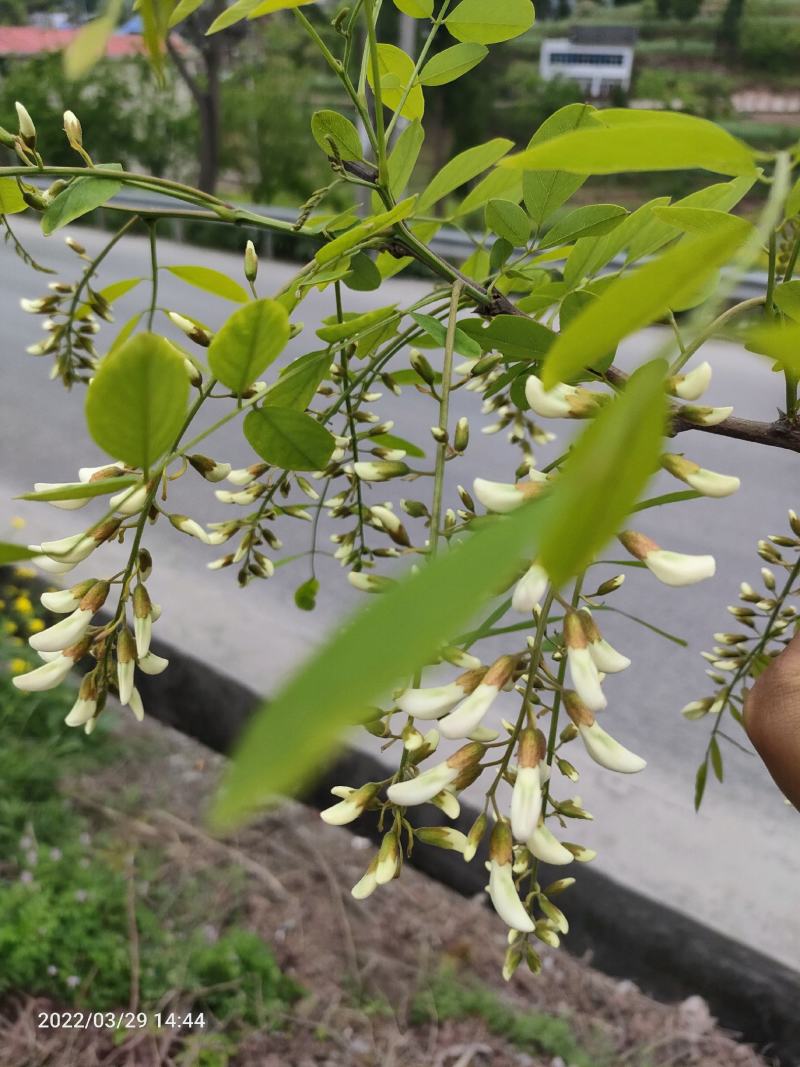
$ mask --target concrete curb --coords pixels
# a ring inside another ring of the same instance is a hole
[[[629,889],[587,866],[579,867],[576,884],[569,892],[568,911],[571,929],[565,945],[572,954],[591,953],[592,964],[606,974],[635,981],[645,992],[667,1002],[698,994],[705,998],[718,1022],[787,1067],[800,1067],[800,974],[670,908]],[[155,650],[171,659],[169,671],[155,679],[138,674],[137,681],[149,715],[221,753],[228,754],[261,698],[241,683],[173,648],[163,645]],[[386,777],[385,769],[374,756],[347,749],[330,765],[320,767],[317,782],[302,799],[317,809],[331,804],[330,787],[335,784],[353,784]],[[415,849],[411,861],[420,870],[463,895],[472,896],[482,891],[486,882],[482,854],[467,866],[455,853],[431,849]],[[425,805],[423,821],[417,808],[407,812],[410,823],[451,825],[437,809]],[[456,827],[466,832],[478,814],[475,810],[463,808]],[[375,827],[363,820],[350,826],[354,832],[370,836]],[[564,874],[561,867],[553,872],[554,879]]]

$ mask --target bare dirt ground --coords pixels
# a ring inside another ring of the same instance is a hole
[[[543,973],[535,978],[521,968],[508,985],[499,974],[506,941],[505,928],[480,900],[466,900],[407,867],[400,878],[360,904],[348,892],[366,868],[373,846],[367,841],[323,824],[317,814],[296,803],[286,803],[234,838],[218,841],[209,836],[203,824],[203,808],[218,776],[221,761],[193,743],[152,723],[136,729],[126,723],[123,731],[130,744],[128,755],[101,773],[68,785],[69,794],[98,821],[133,842],[159,842],[170,863],[203,879],[209,874],[209,923],[224,922],[228,909],[236,907],[236,921],[259,934],[273,949],[280,964],[307,992],[288,1013],[279,1031],[247,1033],[215,1054],[214,1033],[196,1034],[178,1041],[142,1031],[117,1044],[102,1033],[42,1033],[33,1023],[42,1001],[15,1000],[0,1018],[0,1063],[5,1067],[226,1067],[508,1067],[574,1067],[572,1062],[494,1032],[506,1011],[566,1020],[589,1067],[764,1067],[769,1062],[719,1029],[700,997],[670,1007],[653,1001],[631,984],[600,975],[588,961],[542,947]],[[487,1011],[437,1019],[435,1011],[419,1012],[426,992],[439,977],[455,996],[478,982]],[[220,887],[232,881],[239,885],[235,905]]]

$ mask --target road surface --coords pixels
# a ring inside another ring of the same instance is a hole
[[[630,669],[605,683],[610,702],[606,721],[614,735],[650,761],[645,773],[631,778],[602,771],[574,753],[583,775],[577,789],[596,821],[579,825],[569,835],[599,850],[598,866],[613,877],[789,964],[800,968],[800,817],[780,799],[760,761],[726,745],[726,785],[710,784],[700,815],[692,807],[693,775],[705,747],[709,723],[685,723],[678,711],[689,700],[708,693],[700,651],[712,647],[712,632],[733,628],[724,606],[734,601],[740,580],[755,580],[761,563],[754,552],[757,539],[786,529],[786,508],[800,508],[800,458],[794,454],[697,433],[684,435],[677,446],[704,466],[742,477],[742,492],[723,501],[700,500],[645,514],[638,525],[668,548],[716,555],[716,579],[682,591],[661,586],[645,572],[633,571],[615,601],[619,606],[691,641],[686,651],[617,615],[602,617],[607,636],[634,661]],[[150,587],[165,609],[159,633],[266,694],[340,618],[342,607],[359,601],[333,564],[325,568],[318,610],[310,615],[295,609],[292,593],[307,574],[303,563],[280,569],[272,580],[238,592],[233,571],[207,571],[210,550],[160,524],[146,535],[157,564]],[[79,467],[104,461],[82,428],[82,388],[70,394],[47,379],[51,361],[25,356],[25,346],[38,339],[39,320],[20,311],[19,298],[41,295],[48,279],[29,271],[8,248],[0,251],[0,313],[3,322],[2,387],[0,394],[0,537],[7,537],[10,516],[24,515],[30,539],[55,538],[80,529],[79,517],[45,506],[11,501],[38,481],[72,481]],[[733,404],[740,415],[770,420],[781,401],[781,387],[753,357],[724,344],[710,344],[702,352],[716,368],[708,403]],[[489,478],[509,480],[509,452],[502,435],[485,437],[477,429],[492,420],[481,417],[473,395],[460,390],[457,403],[473,424],[468,470]],[[160,302],[217,327],[231,306],[162,273]],[[435,419],[431,403],[407,390],[402,407],[386,399],[374,406],[381,416],[397,416],[396,433],[424,442]],[[45,241],[32,222],[16,219],[16,229],[43,262],[77,278],[77,262],[58,236]],[[215,502],[212,487],[189,475],[177,485],[180,510],[204,520],[230,517],[231,511]],[[134,237],[116,248],[103,267],[103,282],[149,273],[146,242]],[[239,258],[165,242],[160,253],[164,264],[200,263],[240,275]],[[243,466],[253,458],[235,422],[225,427],[206,451],[219,459]],[[313,292],[300,309],[307,337],[331,309],[332,295]],[[624,345],[621,364],[635,366],[659,343],[659,331],[648,331]],[[381,303],[409,302],[423,290],[417,281],[394,281],[381,296]],[[263,263],[259,283],[262,294],[272,292],[294,269],[286,265]],[[146,284],[118,304],[119,325],[147,299]],[[72,232],[92,250],[100,247],[98,233],[76,229]],[[373,294],[348,294],[349,307],[373,306]],[[285,355],[295,356],[314,343],[297,338]],[[295,521],[283,537],[308,535],[308,526]],[[368,492],[375,504],[387,494],[379,486]],[[563,441],[567,424],[550,423]],[[681,487],[665,476],[664,491]],[[100,340],[113,336],[106,326]]]

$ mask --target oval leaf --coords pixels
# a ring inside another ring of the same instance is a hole
[[[409,55],[395,45],[380,43],[377,47],[381,94],[384,106],[393,110],[398,108],[405,93],[407,85],[412,85],[399,114],[410,120],[421,119],[425,108],[424,95],[419,82],[415,80],[415,64]],[[367,79],[374,93],[373,66],[371,60],[367,65]]]
[[[74,179],[70,185],[54,198],[43,214],[41,225],[43,233],[49,235],[71,222],[98,208],[120,192],[123,183],[117,180],[87,176]],[[109,165],[109,169],[122,169],[118,164]]]
[[[207,267],[187,265],[185,266],[170,266],[166,268],[170,273],[196,288],[204,290],[224,299],[239,303],[247,303],[250,297],[243,287],[223,273]]]
[[[530,0],[463,0],[446,19],[445,23],[450,33],[458,40],[464,42],[474,42],[486,45],[509,40],[526,32],[533,24],[535,16],[534,8]]]
[[[330,157],[335,154],[330,142],[332,142],[336,152],[342,160],[356,161],[362,159],[363,151],[360,137],[356,128],[349,119],[330,109],[323,109],[314,113],[311,122],[312,135],[325,154]]]
[[[454,81],[477,66],[488,54],[488,50],[484,45],[475,43],[464,43],[450,47],[435,55],[426,63],[420,73],[420,83],[425,86],[440,86]]]
[[[623,338],[651,323],[669,309],[672,299],[699,285],[730,258],[747,237],[750,227],[744,221],[740,226],[682,241],[677,246],[637,270],[614,281],[597,300],[587,306],[556,340],[544,364],[542,375],[545,386],[549,388],[562,381],[568,381],[614,349]]]
[[[275,406],[267,406],[249,413],[244,420],[244,433],[253,450],[265,461],[283,470],[306,471],[320,470],[325,467],[335,447],[334,437],[317,420],[303,412],[294,409]]]
[[[212,375],[239,396],[248,389],[281,352],[288,341],[290,331],[288,314],[284,306],[274,300],[264,299],[250,303],[233,313],[224,325],[215,335],[209,348],[208,360]]]
[[[513,145],[512,141],[502,138],[498,138],[466,150],[456,156],[445,165],[431,181],[419,198],[417,209],[421,212],[427,211],[430,207],[456,189],[475,178],[501,159]]]
[[[623,207],[609,204],[596,204],[580,207],[570,212],[550,229],[537,247],[543,249],[568,244],[582,237],[599,236],[609,232],[619,225],[628,212]]]
[[[186,417],[189,393],[189,382],[182,355],[165,339],[149,332],[134,336],[102,361],[87,393],[85,410],[88,428],[94,441],[112,457],[148,472],[155,461],[174,445]]]
[[[428,18],[432,15],[434,5],[432,0],[394,0],[395,5],[399,11],[408,16],[414,18]]]
[[[531,222],[524,210],[516,203],[507,200],[493,199],[486,204],[485,219],[487,228],[506,240],[513,246],[523,246],[527,244],[531,234]]]
[[[690,116],[679,116],[666,121],[643,121],[581,129],[566,133],[507,158],[501,165],[528,171],[560,169],[578,175],[607,174],[629,171],[634,172],[697,169],[732,175],[754,174],[756,167],[755,155],[746,145],[712,122]]]
[[[4,178],[0,180],[0,214],[7,215],[18,213],[26,210],[27,206],[22,196],[22,193],[16,180],[12,178]]]

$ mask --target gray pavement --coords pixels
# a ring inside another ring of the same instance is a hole
[[[609,728],[619,739],[649,760],[647,771],[632,778],[608,774],[574,754],[583,776],[577,789],[595,818],[570,834],[600,851],[596,863],[605,873],[797,968],[800,962],[800,818],[781,800],[759,760],[726,747],[726,786],[710,785],[701,814],[693,814],[693,774],[705,747],[708,723],[686,724],[678,712],[685,702],[708,692],[700,650],[711,648],[713,631],[732,628],[725,605],[734,601],[739,581],[758,577],[757,539],[785,529],[787,507],[800,508],[798,456],[698,433],[683,435],[677,447],[706,467],[741,476],[743,489],[728,500],[691,502],[642,515],[639,526],[667,547],[717,556],[717,578],[686,590],[667,589],[643,572],[631,572],[615,603],[691,641],[687,651],[618,616],[602,616],[608,638],[634,660],[630,670],[607,681]],[[209,549],[160,524],[146,535],[157,564],[151,588],[164,607],[159,633],[267,694],[358,598],[333,563],[323,569],[318,611],[309,615],[295,609],[292,593],[308,572],[302,561],[278,570],[274,579],[238,592],[232,571],[208,572]],[[37,481],[70,481],[80,466],[104,461],[82,428],[82,389],[69,394],[48,379],[50,360],[25,356],[24,347],[39,338],[38,321],[19,310],[19,298],[39,295],[47,284],[6,249],[0,252],[0,312],[3,321],[2,388],[0,395],[0,537],[7,537],[10,516],[24,515],[32,541],[77,531],[88,512],[72,513],[11,500]],[[707,402],[734,405],[739,415],[770,419],[781,402],[781,387],[753,357],[723,343],[702,350],[716,370]],[[508,481],[510,453],[501,435],[486,437],[477,432],[483,420],[472,394],[458,392],[457,406],[473,423],[473,441],[462,471]],[[160,302],[216,326],[232,307],[164,274]],[[430,403],[407,390],[402,406],[385,399],[375,406],[381,416],[397,417],[397,433],[424,443],[434,418]],[[177,483],[175,508],[205,520],[230,517],[230,511],[213,500],[213,487],[189,475]],[[75,278],[78,264],[59,238],[43,239],[32,222],[17,219],[16,230],[41,260]],[[144,241],[131,238],[108,256],[103,282],[148,273],[148,253]],[[165,243],[160,256],[165,264],[200,263],[241,275],[238,257]],[[252,457],[236,423],[231,423],[207,447],[209,454],[240,466]],[[312,292],[300,310],[307,336],[331,309],[332,294]],[[632,367],[660,342],[654,329],[625,344],[620,362]],[[424,290],[416,281],[392,281],[379,301],[407,303]],[[294,270],[285,264],[262,264],[261,291],[271,291]],[[139,309],[147,297],[147,282],[118,305],[117,324]],[[310,534],[307,524],[285,522],[281,534],[290,551]],[[353,309],[373,306],[373,294],[347,294]],[[73,233],[91,249],[99,247],[99,234],[76,229]],[[292,342],[287,358],[313,346],[301,337]],[[665,491],[681,487],[666,477],[652,486]],[[373,503],[388,495],[378,486],[369,492]],[[563,441],[567,425],[550,423]]]

